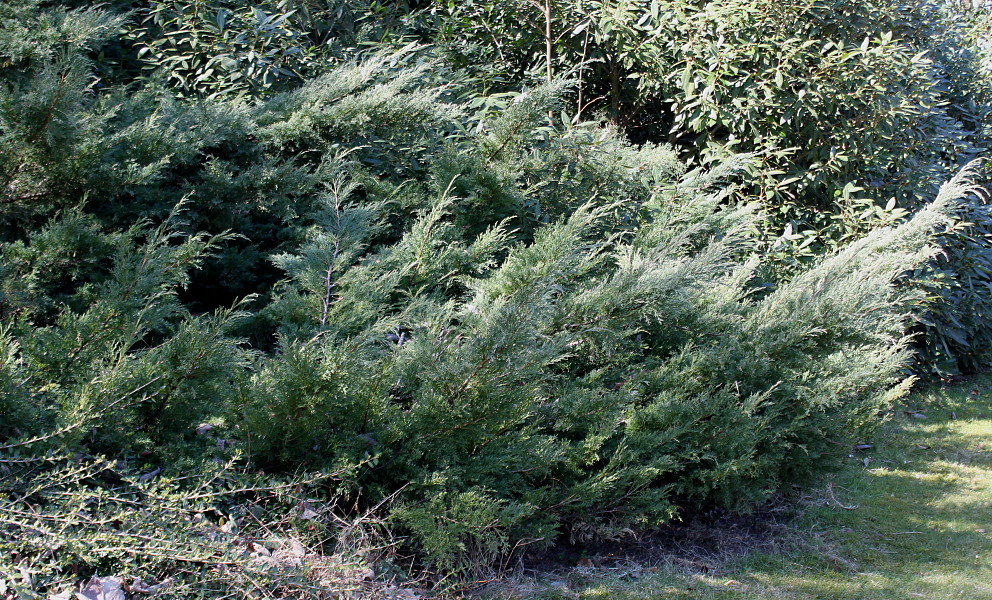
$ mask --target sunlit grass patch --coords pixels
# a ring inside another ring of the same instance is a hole
[[[759,600],[904,600],[910,598],[992,600],[992,377],[915,394],[893,414],[889,423],[860,450],[851,450],[845,468],[805,501],[805,508],[789,528],[796,539],[784,541],[784,552],[755,552],[721,565],[716,574],[689,573],[673,565],[643,571],[638,577],[617,578],[604,571],[577,579],[573,577],[525,595],[540,598],[718,600],[754,599]]]

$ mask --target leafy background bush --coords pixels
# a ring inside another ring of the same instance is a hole
[[[383,583],[403,574],[403,555],[439,578],[478,576],[524,548],[612,539],[712,505],[743,511],[835,467],[844,446],[878,425],[888,407],[921,376],[987,368],[989,356],[987,212],[980,164],[963,165],[982,149],[987,112],[975,14],[966,19],[932,4],[817,2],[469,2],[454,4],[152,2],[97,8],[19,0],[0,9],[0,465],[0,575],[23,598],[59,592],[95,574],[174,581],[173,595],[319,586],[368,567]],[[259,558],[291,545],[291,538],[306,546],[294,563]],[[522,15],[545,28],[517,28]]]
[[[753,153],[758,159],[741,179],[740,195],[766,206],[762,237],[773,272],[795,273],[816,257],[915,210],[935,194],[940,184],[985,150],[988,115],[988,70],[983,64],[988,9],[961,3],[891,1],[864,5],[845,1],[799,0],[790,2],[645,0],[588,1],[575,3],[512,0],[439,4],[407,20],[408,29],[394,32],[397,41],[413,35],[437,45],[455,64],[471,72],[483,89],[498,92],[522,80],[532,85],[554,74],[576,80],[563,121],[598,114],[623,128],[633,139],[672,143],[689,164],[713,165],[733,153]],[[953,296],[971,293],[947,289],[928,310],[917,341],[931,373],[949,375],[981,368],[971,356],[988,336],[987,324]],[[981,278],[979,271],[955,274],[957,279]],[[985,243],[974,237],[975,252]],[[963,240],[947,242],[948,251]]]

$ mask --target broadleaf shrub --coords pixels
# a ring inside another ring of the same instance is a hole
[[[688,162],[708,164],[739,152],[753,153],[758,159],[741,179],[740,195],[761,202],[767,210],[761,227],[769,273],[793,274],[810,260],[916,210],[936,193],[940,184],[988,148],[989,98],[987,57],[988,7],[964,3],[887,1],[869,3],[838,0],[752,1],[624,0],[544,3],[517,0],[438,3],[427,18],[409,18],[409,30],[436,43],[486,88],[501,91],[512,81],[537,82],[551,72],[578,81],[566,109],[572,119],[609,118],[639,140],[674,143]],[[952,374],[988,368],[990,358],[977,334],[974,346],[965,330],[987,328],[986,303],[980,287],[964,286],[938,295],[919,328],[920,373]],[[975,281],[984,277],[973,259],[984,242],[976,242],[965,259],[935,269]]]

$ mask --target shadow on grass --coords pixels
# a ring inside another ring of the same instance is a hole
[[[669,560],[669,566],[622,577],[604,570],[555,576],[560,580],[525,594],[510,594],[504,597],[689,600],[902,600],[914,598],[992,600],[992,378],[982,378],[946,389],[935,389],[914,394],[868,442],[872,447],[852,452],[845,468],[808,500],[802,514],[782,529],[769,530],[771,540],[760,534],[750,552],[738,559],[723,553],[723,563],[707,572]]]
[[[876,436],[870,449],[851,455],[848,468],[834,477],[832,489],[823,492],[796,526],[808,530],[813,547],[781,556],[753,556],[736,565],[758,589],[754,593],[718,597],[823,598],[943,598],[992,599],[992,419],[992,390],[987,379],[950,389],[929,391],[913,397]],[[839,509],[839,505],[857,505],[853,510]]]

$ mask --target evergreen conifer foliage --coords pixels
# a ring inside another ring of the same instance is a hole
[[[288,360],[293,376],[264,372],[246,421],[262,464],[337,463],[375,458],[353,481],[360,489],[404,490],[394,514],[427,554],[446,568],[467,568],[533,537],[548,541],[563,530],[578,538],[660,523],[687,506],[714,501],[739,508],[762,501],[785,484],[812,479],[838,461],[834,446],[877,423],[878,415],[912,383],[903,376],[911,354],[904,333],[914,292],[894,285],[898,277],[933,256],[932,234],[943,227],[954,199],[970,192],[965,173],[946,185],[936,203],[899,227],[877,230],[765,296],[753,295],[757,263],[740,259],[750,244],[754,210],[721,206],[719,193],[681,195],[633,236],[610,234],[611,207],[582,207],[566,219],[540,228],[531,242],[511,242],[499,227],[469,243],[452,240],[444,197],[422,214],[405,237],[335,276],[334,252],[312,266],[306,256],[279,259],[294,277],[273,309],[308,315],[309,325],[284,334],[283,348],[272,369]],[[499,257],[485,273],[467,273],[448,257],[475,253],[480,244]],[[346,310],[325,309],[328,296]],[[340,240],[333,224],[324,235]]]
[[[244,515],[250,503],[290,511],[303,491],[266,496],[272,489],[297,489],[296,473],[308,502],[323,503],[321,515],[371,510],[428,565],[465,574],[525,546],[609,538],[665,522],[681,512],[715,504],[744,509],[797,482],[810,481],[838,462],[837,448],[878,423],[886,408],[913,383],[904,376],[911,354],[906,333],[922,294],[905,278],[934,256],[935,236],[948,232],[962,197],[975,197],[973,166],[944,186],[935,202],[904,220],[850,241],[768,286],[762,264],[761,209],[736,203],[726,181],[746,159],[689,172],[668,146],[631,146],[616,130],[554,116],[568,85],[556,82],[507,95],[482,97],[426,49],[370,55],[253,105],[217,100],[179,101],[165,89],[99,90],[92,83],[84,45],[64,49],[58,33],[29,52],[16,28],[0,69],[0,177],[0,405],[0,552],[38,575],[24,595],[52,593],[79,572],[180,572],[194,588],[196,571],[214,559],[245,565],[207,542],[195,522],[205,514]],[[59,23],[93,33],[114,20],[96,11],[68,11]],[[0,8],[15,23],[51,18],[34,2]],[[313,518],[305,527],[318,547],[339,534],[330,520]],[[67,542],[54,550],[21,538],[62,527]],[[176,567],[160,556],[184,546],[196,551],[180,555],[195,567]],[[93,523],[117,527],[126,549]],[[249,324],[264,343],[252,346],[241,337]]]

